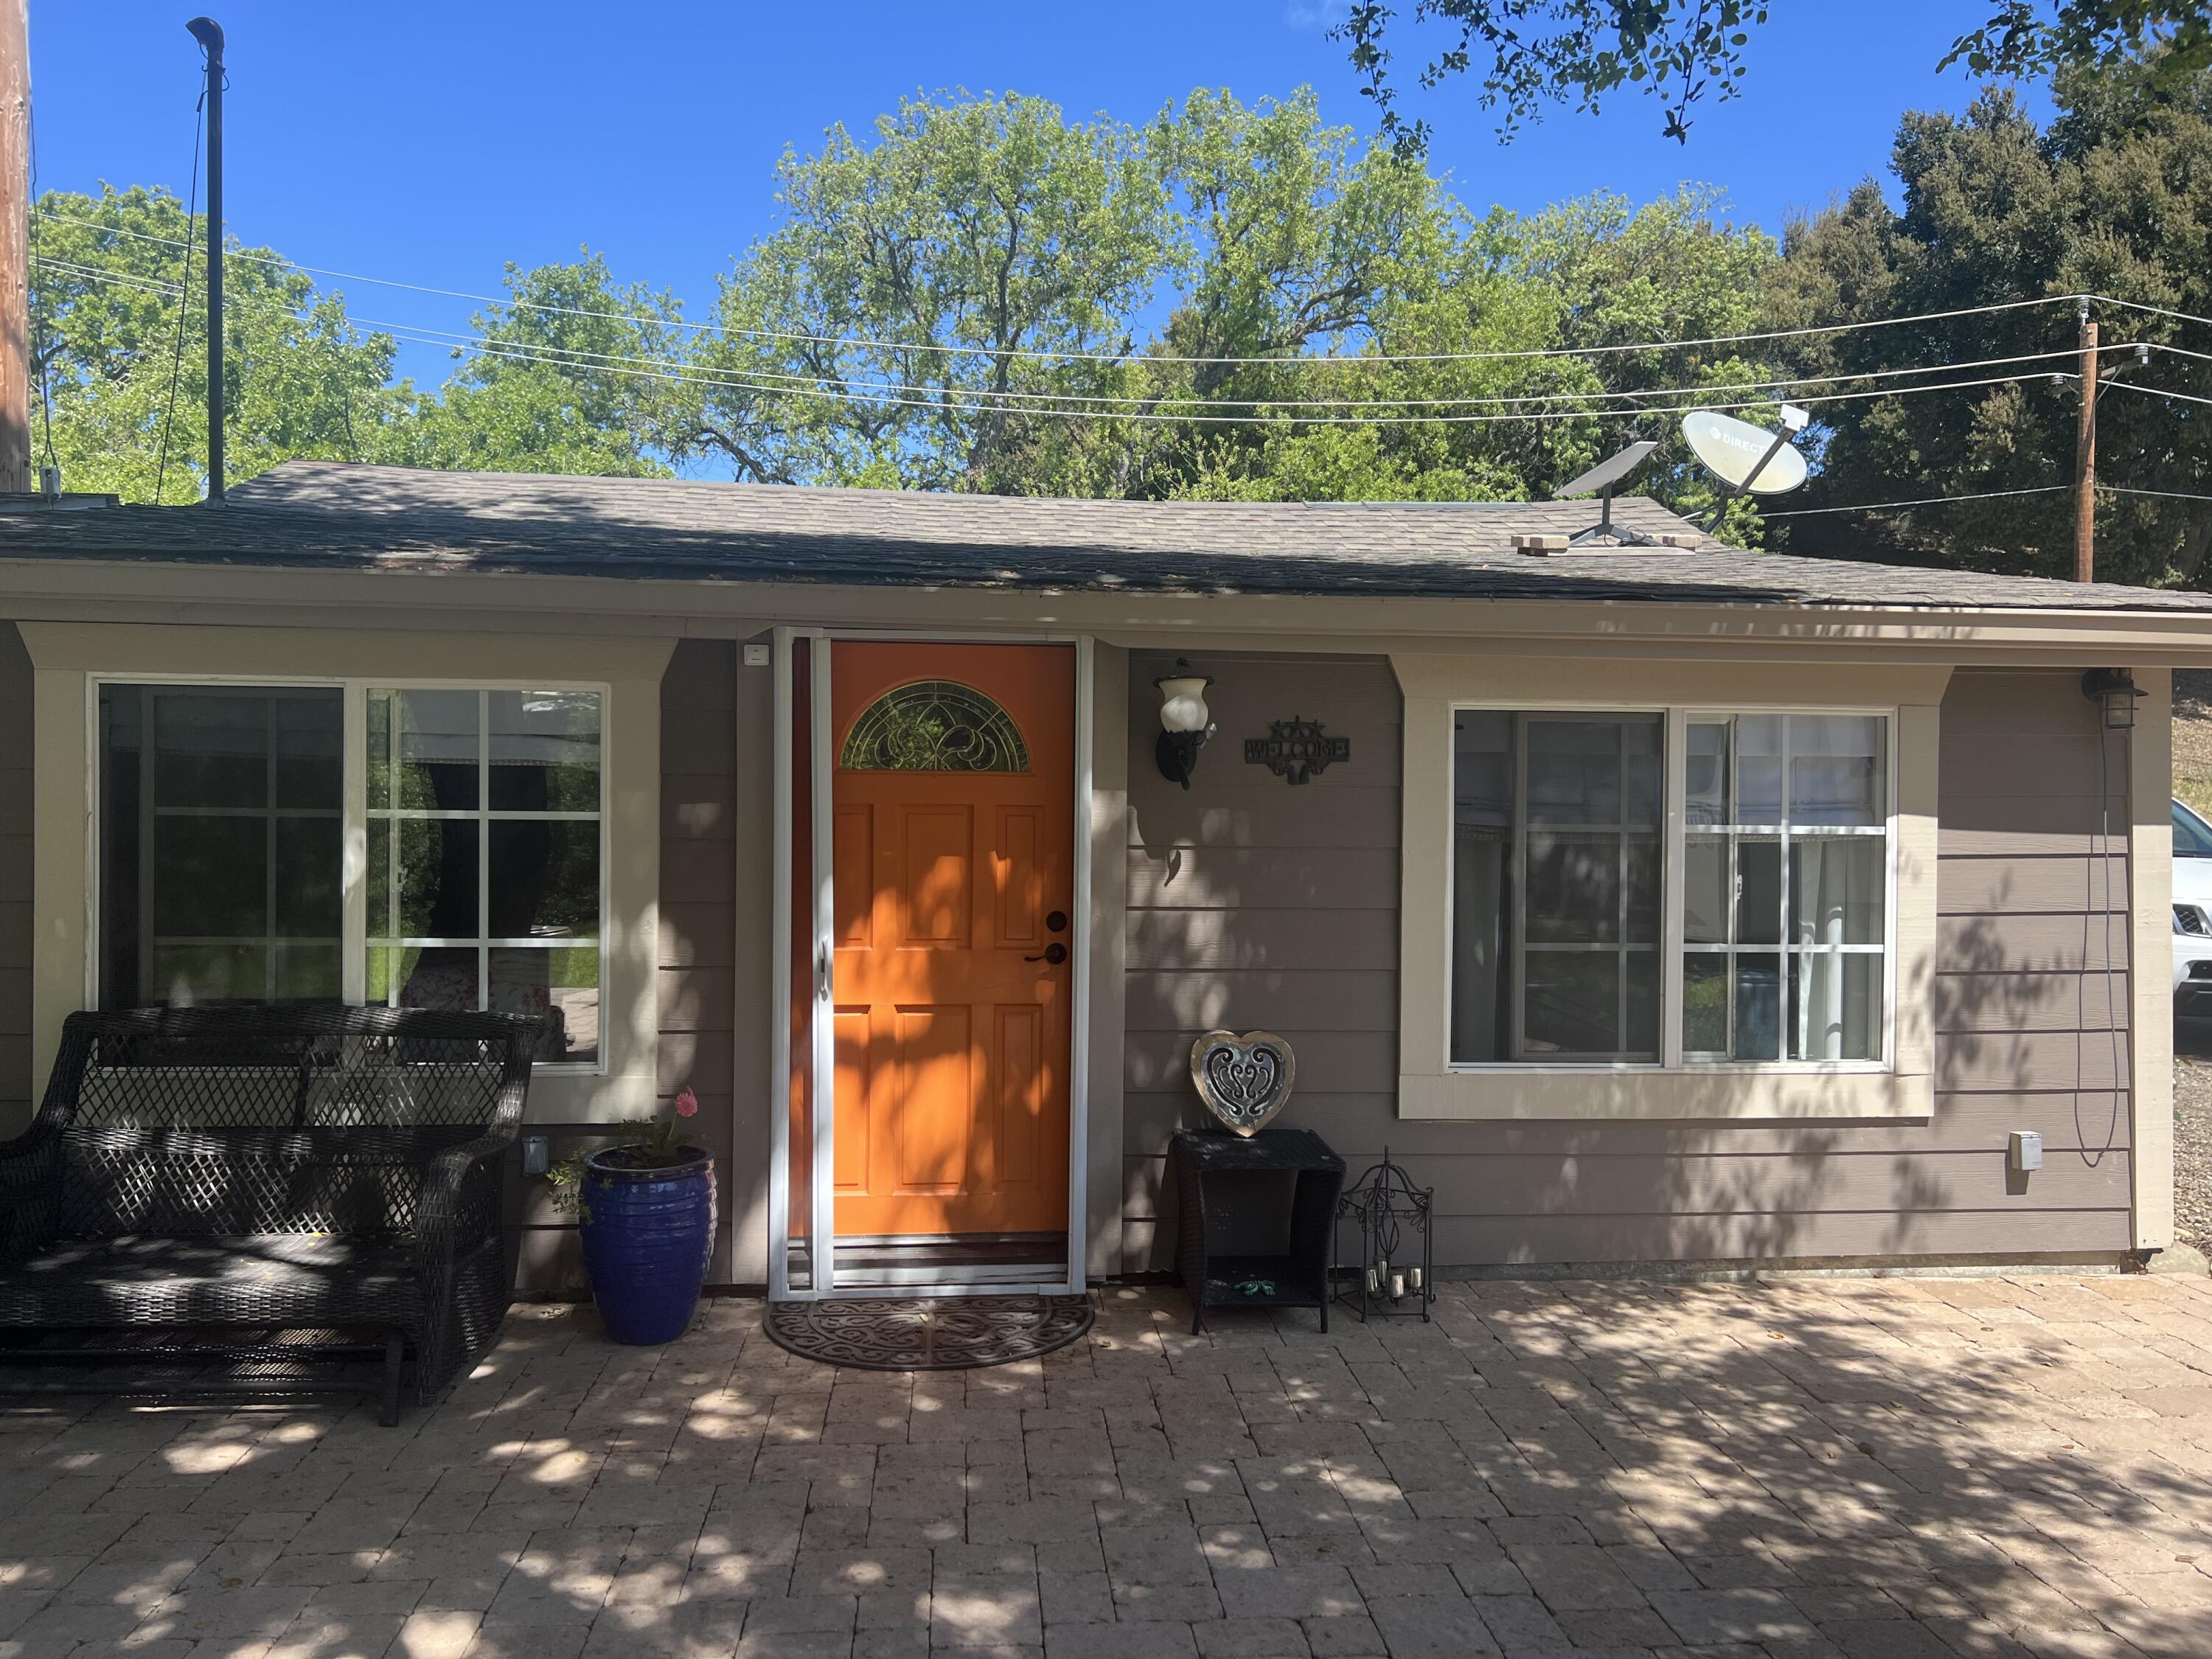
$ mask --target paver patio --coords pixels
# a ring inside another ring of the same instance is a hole
[[[102,1403],[0,1415],[0,1659],[89,1652],[152,1656],[915,1656],[938,1650],[1086,1659],[1176,1656],[1698,1656],[1708,1659],[2212,1654],[2212,1281],[2178,1278],[2027,1276],[1747,1285],[1596,1282],[1447,1285],[1433,1326],[1228,1316],[1195,1340],[1176,1291],[1107,1291],[1093,1336],[1038,1364],[919,1376],[831,1371],[786,1357],[760,1334],[757,1303],[710,1303],[692,1336],[662,1351],[611,1348],[587,1310],[520,1308],[495,1354],[443,1406],[383,1431],[365,1405],[215,1411]]]

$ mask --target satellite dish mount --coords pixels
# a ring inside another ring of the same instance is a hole
[[[1604,538],[1617,546],[1667,547],[1671,544],[1650,535],[1615,524],[1611,509],[1615,487],[1659,447],[1656,441],[1639,441],[1561,486],[1553,495],[1556,500],[1598,492],[1601,497],[1600,521],[1571,536],[1567,544],[1571,550]]]

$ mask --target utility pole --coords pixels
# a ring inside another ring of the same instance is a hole
[[[187,30],[203,47],[206,56],[207,231],[207,339],[208,501],[220,503],[225,492],[222,297],[223,252],[222,155],[223,31],[213,19],[202,15],[189,21]]]
[[[27,246],[30,213],[28,0],[0,0],[0,493],[24,494],[31,489],[30,348]]]
[[[2078,383],[2080,394],[2075,477],[2075,578],[2083,583],[2094,581],[2095,428],[2099,384],[2098,371],[2099,325],[2089,319],[2086,303],[2081,309]]]

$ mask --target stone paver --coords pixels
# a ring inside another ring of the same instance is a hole
[[[1217,1314],[1196,1339],[1176,1291],[1108,1290],[1089,1339],[1038,1364],[915,1377],[833,1372],[794,1360],[761,1336],[757,1304],[714,1301],[686,1339],[658,1351],[611,1347],[587,1310],[520,1308],[478,1375],[392,1431],[343,1402],[234,1411],[87,1401],[0,1413],[0,1656],[357,1654],[414,1659],[583,1656],[1309,1659],[1581,1656],[1583,1659],[2008,1659],[2058,1654],[2153,1659],[2212,1654],[2212,1282],[2180,1278],[2020,1276],[1748,1285],[1566,1282],[1449,1284],[1429,1326]]]

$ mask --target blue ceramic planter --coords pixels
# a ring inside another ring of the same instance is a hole
[[[715,1231],[715,1191],[711,1158],[702,1148],[689,1147],[690,1161],[665,1168],[632,1168],[635,1149],[617,1147],[587,1155],[582,1184],[581,1244],[596,1304],[613,1341],[634,1345],[657,1345],[672,1340],[688,1330],[702,1285]]]

